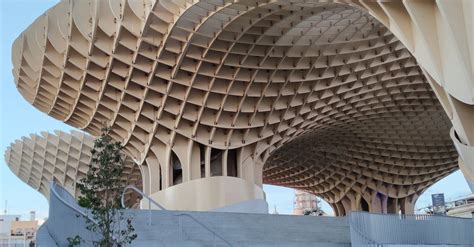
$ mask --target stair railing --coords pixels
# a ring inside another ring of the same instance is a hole
[[[178,216],[179,224],[179,229],[183,240],[184,238],[184,231],[181,217],[184,216],[189,218],[198,224],[209,232],[213,234],[213,247],[216,247],[217,245],[216,241],[216,237],[223,241],[224,242],[231,247],[234,247],[234,245],[227,240],[222,236],[207,226],[189,213],[177,213],[176,216]]]
[[[187,217],[194,221],[209,232],[213,234],[213,247],[216,247],[216,237],[220,239],[231,247],[235,246],[219,234],[194,217],[188,213],[178,213],[174,215],[178,217],[179,224],[179,228],[181,235],[182,239],[184,239],[184,230],[182,222],[181,217]],[[121,203],[123,208],[126,208],[125,201],[125,195],[127,190],[132,190],[138,193],[144,198],[148,199],[149,222],[149,226],[151,226],[151,211],[152,213],[151,204],[152,203],[160,209],[165,211],[169,211],[154,200],[148,196],[142,191],[133,185],[129,185],[124,188],[121,197]]]
[[[357,237],[362,238],[364,243],[354,243],[354,240],[352,235],[351,237],[351,241],[353,246],[357,247],[359,246],[378,247],[383,247],[384,245],[377,242],[369,237],[365,234],[359,228],[358,222],[357,221],[353,215],[350,215],[349,218],[350,231],[351,235],[356,233]]]
[[[141,195],[142,197],[147,199],[148,201],[148,208],[149,216],[148,223],[150,227],[151,225],[151,214],[152,210],[151,208],[151,204],[153,204],[162,210],[166,211],[168,210],[161,205],[148,196],[134,185],[129,185],[124,188],[124,189],[121,196],[121,203],[123,208],[126,208],[125,201],[125,195],[127,190],[132,190]]]
[[[86,243],[92,245],[92,242],[96,240],[98,236],[96,232],[87,228],[88,222],[90,222],[95,225],[99,225],[90,212],[90,210],[81,207],[77,204],[76,200],[65,188],[58,184],[54,180],[50,182],[50,200],[49,219],[44,224],[49,234],[53,240],[63,246],[64,241],[66,237],[76,235],[80,235]],[[68,227],[61,227],[67,220]]]
[[[428,245],[473,246],[474,237],[474,229],[473,225],[474,221],[470,219],[442,216],[426,215],[386,214],[362,212],[352,212],[350,216],[350,223],[352,246],[375,246],[374,244],[379,244],[376,246],[400,245],[418,245],[423,244]],[[353,240],[352,236],[356,237]]]
[[[57,191],[59,190],[63,190],[62,194],[66,193],[70,195],[68,191],[54,181],[50,181],[50,193],[54,194],[54,196],[66,206],[71,209],[76,213],[90,221],[96,225],[98,225],[98,222],[91,217],[88,213],[83,211],[79,209],[74,205],[75,201],[72,203],[66,200],[65,201],[64,195],[59,195],[61,194]]]

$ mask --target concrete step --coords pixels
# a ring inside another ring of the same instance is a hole
[[[194,212],[160,211],[155,210],[151,212],[147,211],[131,210],[130,216],[133,217],[133,223],[136,229],[140,241],[148,241],[158,244],[164,244],[178,240],[193,241],[205,246],[212,246],[214,237],[212,233],[188,217],[182,215],[180,220],[177,214],[187,213],[220,235],[226,240],[239,246],[259,247],[272,246],[303,246],[341,247],[350,246],[349,224],[345,218],[301,216],[269,215],[265,214],[222,213],[210,212]],[[226,246],[224,242],[216,238],[218,245]],[[152,223],[149,227],[149,219],[150,215]],[[181,220],[182,232],[179,228]]]
[[[207,242],[192,240],[185,240],[163,241],[136,240],[132,243],[131,247],[214,247],[213,242]],[[280,243],[274,242],[276,243],[238,243],[233,245],[236,247],[349,247],[352,246],[348,243],[325,243],[303,242]],[[216,247],[231,247],[224,243],[216,243]]]
[[[200,241],[181,240],[167,241],[158,241],[143,240],[135,239],[130,246],[133,247],[206,247],[208,246],[204,243]]]
[[[293,243],[283,243],[263,244],[250,244],[242,245],[242,247],[349,247],[352,245],[348,243],[324,243],[304,242],[295,242]]]

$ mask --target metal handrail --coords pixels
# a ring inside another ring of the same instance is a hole
[[[354,222],[356,222],[355,221],[354,217],[350,216],[349,217],[349,222],[350,230],[353,231],[368,242],[366,243],[370,245],[375,245],[376,247],[383,246],[383,244],[381,244],[374,240],[370,238],[364,234],[360,231]]]
[[[149,212],[149,224],[151,227],[151,211],[152,211],[150,203],[152,203],[156,206],[162,210],[167,211],[169,211],[168,210],[148,196],[142,191],[135,186],[133,185],[129,185],[124,188],[124,190],[121,196],[121,201],[122,207],[126,208],[125,207],[125,192],[130,189],[138,193],[148,200],[149,204],[148,210]],[[184,216],[188,217],[205,229],[213,234],[214,238],[214,247],[216,246],[215,238],[216,236],[231,247],[235,246],[225,239],[219,234],[194,217],[191,215],[187,213],[178,213],[174,215],[177,217]],[[181,220],[179,220],[179,225],[181,233],[183,233],[183,229],[182,227]]]
[[[55,181],[51,181],[50,184],[50,191],[65,205],[89,220],[90,221],[97,225],[98,225],[98,222],[89,216],[90,215],[78,209],[62,198],[56,190],[57,187],[62,188],[60,189],[66,190],[57,184]],[[70,192],[65,191],[68,193]]]
[[[471,233],[474,228],[470,227],[467,233],[463,230],[467,228],[460,228],[460,235],[455,238],[451,238],[451,234],[444,234],[446,238],[440,238],[442,231],[452,232],[451,228],[443,227],[430,230],[439,234],[421,234],[431,236],[427,238],[418,238],[420,234],[413,234],[410,230],[403,232],[404,226],[410,226],[412,222],[419,222],[420,226],[428,224],[432,225],[440,223],[442,226],[446,221],[446,226],[453,226],[451,222],[460,223],[464,226],[465,224],[474,223],[474,220],[454,217],[426,215],[405,215],[372,213],[362,212],[358,212],[350,214],[350,229],[352,233],[361,238],[360,242],[352,240],[352,245],[365,243],[379,246],[383,246],[391,244],[419,244],[423,242],[431,244],[467,245],[471,246],[474,239]],[[384,226],[381,230],[378,226]],[[367,217],[369,216],[374,216],[377,218]],[[437,237],[434,238],[430,237],[433,235]],[[385,228],[386,224],[390,228]],[[361,217],[353,217],[356,215]],[[471,245],[467,244],[469,242]]]
[[[124,188],[124,189],[121,196],[121,203],[123,208],[126,208],[125,203],[125,194],[127,190],[132,190],[138,193],[144,198],[148,199],[148,208],[149,214],[148,225],[151,226],[151,211],[152,211],[151,207],[151,203],[152,203],[156,206],[162,210],[167,211],[167,209],[162,206],[158,203],[148,196],[142,191],[135,186],[133,185],[129,185]]]
[[[463,220],[469,221],[473,219],[469,218],[465,218],[453,216],[446,215],[442,215],[422,214],[399,214],[379,213],[375,212],[359,211],[353,211],[358,214],[377,215],[382,215],[388,217],[394,217],[400,219],[421,219],[421,217],[430,218],[447,218],[461,220],[465,221]]]
[[[162,210],[163,210],[167,211],[168,210],[161,205],[148,196],[134,185],[129,185],[124,188],[124,189],[121,196],[121,203],[123,208],[126,208],[125,203],[125,192],[130,189],[138,193],[145,198],[148,199],[149,203],[151,202],[152,203],[156,206]],[[151,209],[150,206],[149,209]]]
[[[213,246],[215,247],[216,245],[215,237],[217,236],[220,239],[227,244],[232,247],[234,247],[235,246],[219,234],[210,228],[193,216],[188,213],[176,213],[178,214],[174,214],[179,217],[181,216],[185,216],[191,219],[205,229],[213,234],[214,238],[214,241]],[[181,221],[179,221],[180,227],[180,229],[183,235],[183,229],[181,225]]]

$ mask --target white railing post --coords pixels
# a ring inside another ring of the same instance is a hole
[[[152,211],[151,206],[151,202],[152,201],[148,200],[148,208],[149,216],[148,214],[149,218],[149,225],[151,228],[151,209]]]
[[[184,240],[184,234],[182,224],[182,219],[180,215],[178,215],[178,224],[180,235],[182,240]]]

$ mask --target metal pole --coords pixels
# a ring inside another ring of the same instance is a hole
[[[213,232],[213,247],[216,247],[216,236]]]
[[[148,207],[149,215],[149,225],[151,228],[151,202],[152,201],[148,200],[148,204],[149,208]]]
[[[178,215],[178,224],[181,237],[182,240],[184,240],[184,235],[182,227],[182,221],[181,216]]]

